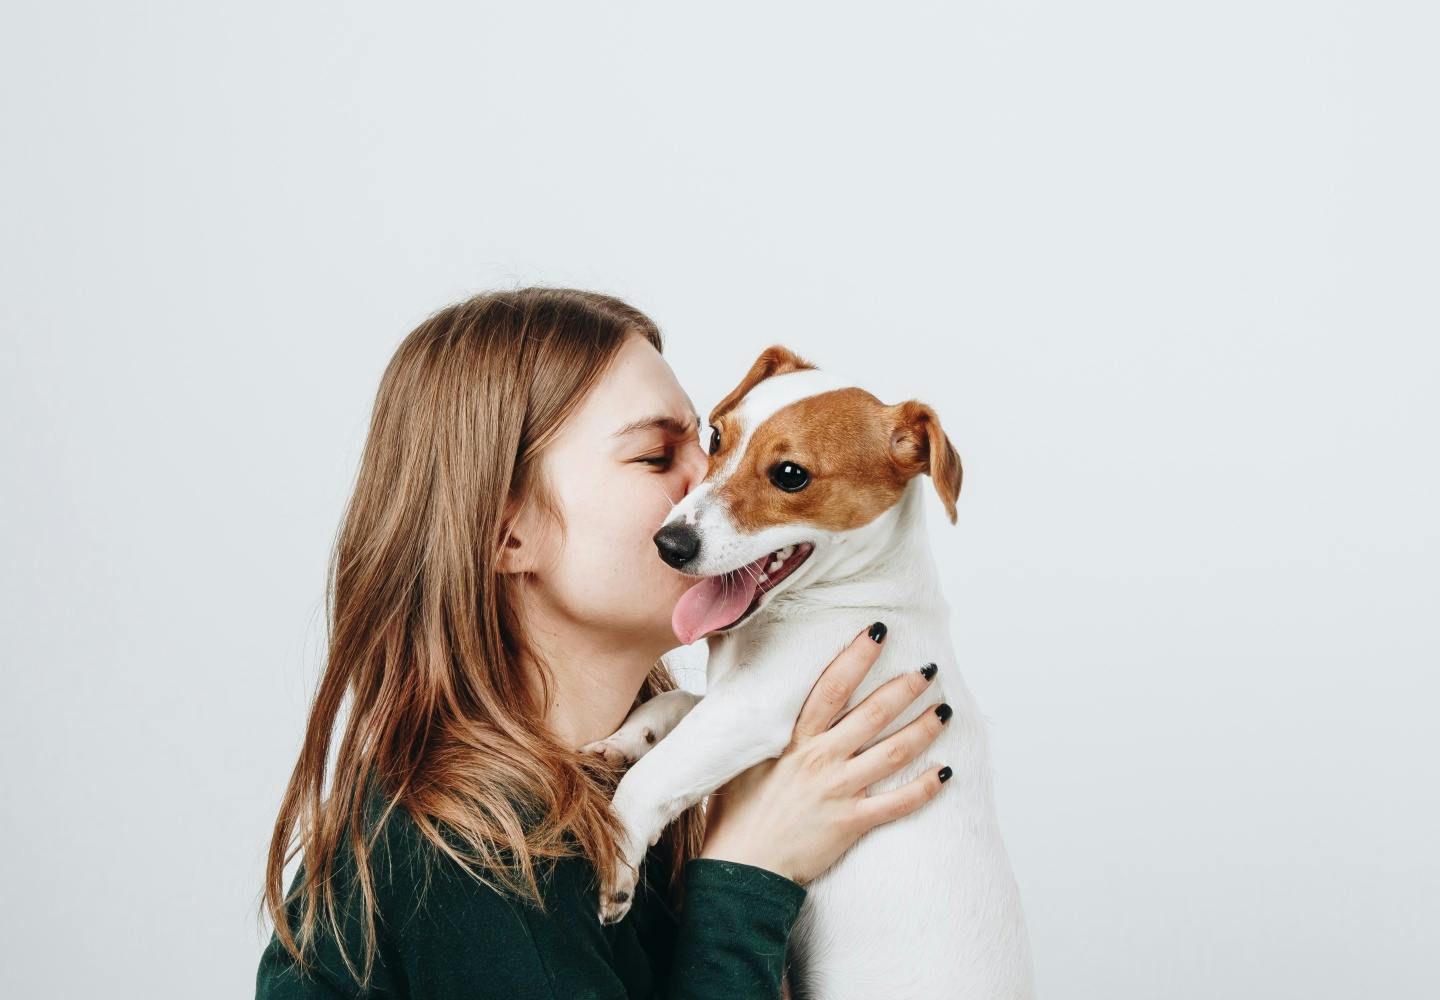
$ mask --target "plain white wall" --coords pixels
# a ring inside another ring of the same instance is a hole
[[[883,399],[924,398],[940,410],[967,468],[958,528],[934,521],[968,679],[993,727],[999,808],[1028,910],[1043,995],[1056,998],[1440,996],[1438,966],[1440,475],[1436,11],[1422,2],[1065,2],[809,6],[10,3],[0,22],[0,329],[0,643],[4,797],[0,952],[11,997],[249,997],[262,940],[253,920],[265,844],[320,662],[324,571],[382,367],[402,336],[433,309],[480,289],[534,282],[595,287],[628,297],[663,324],[672,364],[703,412],[775,340],[866,380]]]

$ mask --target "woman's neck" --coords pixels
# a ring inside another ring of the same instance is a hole
[[[587,630],[572,623],[562,629],[530,628],[530,640],[550,668],[554,679],[549,705],[544,706],[545,721],[557,739],[573,750],[607,737],[617,730],[629,713],[643,683],[659,657],[659,653],[633,642],[614,641],[610,636],[587,634]],[[538,667],[531,663],[526,676],[538,677]]]

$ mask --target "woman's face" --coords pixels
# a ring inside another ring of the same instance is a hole
[[[541,466],[564,519],[564,530],[531,517],[516,527],[523,546],[541,543],[531,550],[530,600],[543,603],[546,618],[558,626],[583,628],[602,646],[661,652],[679,645],[671,626],[671,614],[681,594],[697,581],[669,567],[659,557],[652,538],[675,503],[703,480],[709,463],[698,437],[698,415],[663,356],[643,336],[631,335],[612,364],[544,453]]]

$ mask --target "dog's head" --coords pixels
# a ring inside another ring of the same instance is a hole
[[[803,585],[822,561],[816,554],[838,548],[896,506],[910,482],[920,473],[929,474],[953,524],[962,475],[961,463],[932,408],[914,400],[888,406],[866,391],[836,379],[778,344],[763,351],[741,382],[710,412],[708,447],[711,463],[705,480],[675,507],[653,539],[664,561],[684,573],[704,578],[681,597],[672,620],[677,637],[687,644],[711,632],[732,628],[751,616],[783,590]]]

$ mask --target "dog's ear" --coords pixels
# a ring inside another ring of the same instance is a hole
[[[957,520],[955,501],[960,491],[962,479],[962,467],[959,457],[942,428],[938,416],[929,405],[912,400],[893,406],[894,418],[890,439],[890,458],[907,478],[926,472],[931,478],[952,524]]]
[[[816,369],[815,365],[797,355],[782,345],[776,344],[767,348],[760,354],[738,386],[734,389],[713,408],[710,417],[711,423],[734,407],[758,383],[768,378],[794,371],[805,369]]]

